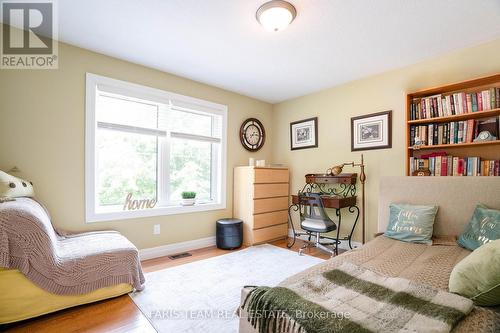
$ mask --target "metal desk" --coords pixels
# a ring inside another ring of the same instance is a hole
[[[305,177],[306,183],[297,195],[292,195],[292,203],[288,209],[289,223],[293,233],[293,242],[287,245],[290,249],[294,244],[298,235],[306,235],[311,239],[311,233],[301,233],[296,231],[292,219],[292,211],[299,211],[301,208],[299,202],[299,194],[318,193],[322,194],[322,202],[324,207],[335,209],[337,228],[337,233],[335,238],[332,237],[322,236],[333,241],[335,246],[335,253],[338,254],[338,246],[341,240],[347,240],[350,247],[352,250],[351,239],[360,215],[360,210],[357,204],[356,189],[357,173],[343,173],[336,176],[321,174],[307,174]],[[349,234],[345,237],[339,238],[340,229],[342,220],[342,209],[345,209],[346,207],[351,214],[356,214],[355,220]]]

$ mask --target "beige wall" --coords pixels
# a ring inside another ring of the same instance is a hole
[[[238,139],[240,123],[248,117],[258,117],[267,129],[271,126],[272,105],[234,93],[148,68],[64,44],[59,44],[59,70],[0,70],[0,169],[6,171],[16,165],[21,171],[19,175],[33,181],[38,198],[46,204],[57,227],[73,231],[111,228],[121,232],[140,248],[145,248],[211,236],[215,234],[215,219],[232,216],[232,189],[233,181],[232,170],[235,165],[247,164],[249,156],[271,160],[271,134],[267,136],[266,143],[261,152],[250,154],[242,147]],[[93,73],[207,100],[228,106],[227,209],[216,211],[120,221],[85,224],[84,217],[84,131],[85,72]],[[161,223],[161,235],[152,235],[153,224]]]
[[[386,175],[405,175],[405,144],[404,121],[405,101],[406,93],[425,88],[500,72],[500,39],[493,42],[455,52],[404,68],[369,77],[305,96],[274,105],[272,122],[273,146],[273,161],[289,164],[291,171],[291,191],[296,192],[303,186],[305,173],[322,173],[331,166],[343,162],[360,159],[360,152],[351,152],[350,143],[350,117],[393,109],[393,149],[365,151],[367,182],[367,235],[370,239],[376,231],[378,184],[380,177]],[[290,122],[315,116],[319,118],[319,148],[290,151],[289,126]],[[358,227],[356,237],[359,241],[361,233]],[[347,233],[347,224],[342,230]],[[345,168],[346,173],[354,169]]]
[[[312,172],[321,173],[334,164],[359,159],[360,153],[350,153],[350,117],[385,110],[393,110],[393,149],[365,151],[367,169],[367,233],[370,237],[376,229],[378,182],[380,175],[404,175],[404,122],[405,92],[427,87],[489,74],[500,71],[500,39],[493,42],[453,53],[408,67],[359,80],[272,106],[266,103],[218,88],[64,44],[59,45],[60,64],[58,70],[0,70],[0,170],[8,170],[16,165],[22,172],[18,175],[34,181],[38,198],[48,206],[57,227],[73,231],[112,229],[120,231],[140,248],[145,248],[206,237],[214,235],[215,219],[232,215],[233,166],[245,164],[250,156],[287,164],[291,170],[291,189],[294,193],[303,186],[303,174]],[[90,72],[228,105],[228,141],[227,210],[87,224],[84,220],[84,129],[85,73]],[[319,116],[319,148],[291,151],[289,145],[289,122],[314,116]],[[237,139],[240,123],[247,117],[256,117],[262,120],[268,134],[266,144],[260,152],[251,154],[244,150]],[[162,231],[160,235],[152,235],[153,224],[161,223]]]

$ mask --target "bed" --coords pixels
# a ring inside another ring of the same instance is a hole
[[[390,203],[433,204],[438,205],[439,209],[434,226],[434,242],[432,246],[421,244],[404,243],[381,235],[372,240],[359,249],[352,250],[302,272],[283,281],[279,286],[284,287],[296,285],[300,281],[316,276],[347,263],[351,263],[388,277],[400,277],[442,290],[447,291],[450,273],[455,265],[471,252],[458,246],[453,239],[462,232],[468,222],[477,203],[482,203],[489,207],[500,209],[500,177],[382,177],[379,188],[378,231],[382,232],[386,229],[388,221],[388,208]],[[487,308],[474,306],[470,313],[454,327],[453,332],[500,332],[500,307]],[[248,314],[242,306],[240,310],[240,333],[258,332],[247,320]],[[253,288],[249,287],[242,290],[242,305]],[[280,330],[284,332],[297,332],[300,328],[297,328]]]

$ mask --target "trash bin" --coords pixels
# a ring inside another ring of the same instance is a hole
[[[223,249],[235,249],[241,247],[243,239],[243,221],[239,219],[231,218],[225,218],[217,220],[216,227],[216,244],[218,248]]]

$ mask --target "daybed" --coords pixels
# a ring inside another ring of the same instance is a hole
[[[136,247],[122,235],[116,232],[95,232],[67,235],[61,235],[54,230],[47,212],[38,202],[29,198],[16,198],[15,201],[0,202],[0,325],[26,319],[70,307],[101,300],[125,294],[135,289],[139,290],[143,288],[144,280]]]
[[[377,237],[360,248],[350,251],[304,271],[283,281],[279,286],[286,287],[295,286],[302,281],[339,267],[347,261],[385,276],[403,278],[442,290],[448,291],[448,283],[451,271],[457,263],[472,252],[457,246],[452,237],[460,234],[468,222],[477,203],[482,203],[489,207],[500,209],[500,177],[383,177],[380,182],[378,232],[384,232],[388,223],[388,208],[390,203],[431,204],[438,205],[439,209],[434,226],[435,242],[431,245],[407,243],[388,238],[382,235]],[[471,312],[453,328],[453,332],[500,332],[500,307],[482,307],[474,306]],[[258,331],[247,321],[248,313],[244,308],[240,308],[240,333],[253,333]],[[282,332],[300,332],[300,327],[296,325],[278,330]],[[247,287],[242,290],[242,305],[254,287]]]

